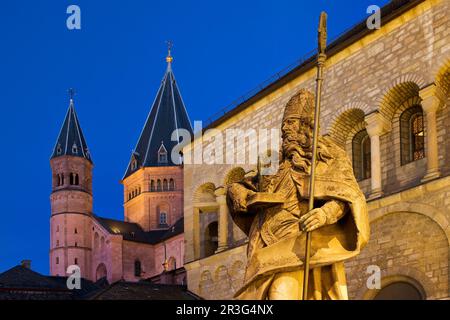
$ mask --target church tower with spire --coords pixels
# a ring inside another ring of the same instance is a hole
[[[132,153],[122,183],[124,187],[124,211],[126,221],[138,223],[146,231],[163,230],[174,224],[183,217],[183,180],[182,155],[176,154],[172,159],[172,150],[177,145],[180,138],[177,132],[181,129],[187,130],[192,135],[193,130],[172,69],[173,58],[171,54],[171,43],[166,58],[167,68],[135,148]]]
[[[91,264],[92,212],[93,206],[92,187],[92,175],[93,163],[74,108],[73,91],[71,90],[69,106],[62,126],[53,150],[50,162],[52,173],[52,190],[50,198],[51,205],[50,232],[50,274],[56,276],[66,276],[67,267],[71,265],[79,265],[81,272],[81,277],[91,280],[92,268]]]

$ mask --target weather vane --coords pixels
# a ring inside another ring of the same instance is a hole
[[[170,40],[166,41],[166,42],[168,49],[168,54],[166,58],[166,62],[169,63],[171,63],[173,61],[173,57],[171,55],[171,50],[173,47],[173,42]]]

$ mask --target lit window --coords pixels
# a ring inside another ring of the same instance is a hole
[[[422,114],[415,114],[411,120],[411,130],[410,128],[411,134],[411,157],[413,161],[421,159],[425,157],[424,148],[424,123]]]
[[[420,105],[416,105],[406,110],[400,115],[400,130],[401,152],[401,164],[403,165],[424,158],[425,156],[424,122],[422,109]]]
[[[370,137],[365,129],[356,134],[353,139],[352,144],[352,148],[353,166],[354,174],[358,181],[370,178],[371,174],[371,152]]]

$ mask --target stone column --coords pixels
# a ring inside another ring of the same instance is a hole
[[[228,207],[226,201],[226,189],[223,187],[219,187],[221,188],[216,189],[215,193],[216,197],[216,200],[219,205],[219,214],[218,229],[219,227],[218,234],[218,248],[216,252],[220,252],[228,249],[228,220],[229,212]]]
[[[436,113],[442,102],[437,88],[435,84],[432,84],[420,90],[419,94],[422,100],[421,105],[426,117],[426,147],[425,145],[427,160],[427,170],[422,182],[425,182],[439,177],[440,175],[438,157],[437,129],[436,118]]]
[[[373,199],[381,197],[383,193],[382,190],[381,167],[380,137],[382,135],[388,132],[391,128],[390,124],[381,114],[377,112],[373,112],[365,117],[366,129],[370,138],[371,146],[371,193],[368,199]]]
[[[194,260],[199,259],[200,257],[200,209],[195,207],[194,206],[193,215],[193,227],[192,225],[193,231],[192,229],[193,235],[193,242],[194,256]]]

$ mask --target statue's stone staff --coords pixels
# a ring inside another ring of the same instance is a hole
[[[309,193],[310,194],[309,201],[309,211],[311,212],[314,208],[314,199],[315,175],[317,156],[317,148],[319,133],[320,107],[323,76],[323,67],[327,57],[326,56],[325,51],[327,39],[327,14],[323,11],[320,16],[318,35],[318,53],[317,70],[315,103],[314,118],[313,140],[312,151],[312,159],[310,176]],[[303,288],[302,299],[306,300],[308,296],[309,268],[310,264],[311,238],[311,231],[306,233],[306,239],[305,258],[304,269]],[[304,215],[300,220],[300,223],[307,223],[312,217],[308,215]]]

